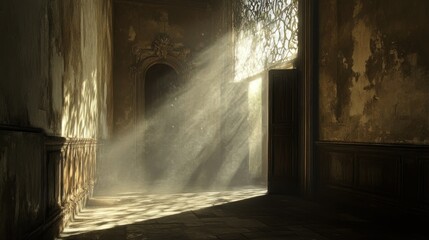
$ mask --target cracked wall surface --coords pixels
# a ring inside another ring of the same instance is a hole
[[[58,82],[62,83],[62,97],[61,106],[60,131],[62,136],[85,138],[101,138],[106,139],[109,135],[109,127],[112,113],[111,104],[111,72],[112,62],[111,19],[112,5],[110,1],[101,0],[81,1],[65,1],[51,0],[51,15],[52,26],[50,30],[51,58],[51,78],[53,83]]]
[[[320,140],[352,142],[429,144],[429,54],[427,25],[429,18],[425,10],[429,8],[429,2],[422,0],[408,2],[396,0],[355,0],[349,1],[329,0],[320,5],[320,26],[319,35],[320,39],[319,62],[319,106]]]

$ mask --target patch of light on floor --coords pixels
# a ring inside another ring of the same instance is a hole
[[[191,211],[195,211],[201,209],[261,196],[266,194],[266,189],[260,188],[251,188],[235,191],[214,192],[192,193],[160,194],[149,194],[133,193],[121,194],[116,196],[96,197],[89,201],[89,206],[80,212],[71,223],[69,223],[60,235],[60,238],[86,233],[99,230],[103,230],[125,225],[141,222]]]

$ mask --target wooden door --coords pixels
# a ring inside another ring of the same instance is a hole
[[[298,141],[297,132],[298,134],[297,93],[297,71],[294,69],[286,70],[271,70],[269,73],[269,152],[268,185],[268,192],[271,194],[297,193],[299,188],[298,165],[297,155]]]

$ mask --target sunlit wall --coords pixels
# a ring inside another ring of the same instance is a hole
[[[265,1],[251,0],[242,0],[235,6],[234,31],[234,82],[248,85],[248,100],[249,122],[252,127],[249,137],[249,170],[255,178],[261,178],[266,179],[267,170],[268,114],[268,87],[267,70],[274,68],[288,68],[293,67],[293,62],[297,55],[298,47],[298,0],[269,0]]]
[[[54,193],[50,192],[46,200],[52,204],[52,208],[61,212],[62,225],[68,222],[91,195],[96,181],[96,170],[99,146],[110,134],[109,124],[111,112],[109,108],[111,97],[111,58],[112,54],[111,33],[112,0],[50,0],[48,5],[49,19],[49,44],[50,48],[49,67],[52,84],[53,107],[59,112],[51,117],[55,123],[56,135],[64,137],[48,141],[47,158],[48,165],[47,174],[49,182],[48,186],[58,186]]]
[[[64,12],[64,14],[53,14],[54,21],[59,23],[52,29],[51,52],[51,74],[57,88],[62,89],[62,98],[61,135],[70,138],[107,138],[109,134],[109,111],[108,107],[110,98],[111,78],[111,22],[110,18],[111,10],[111,1],[93,0],[91,1],[53,1],[52,8],[59,12]]]

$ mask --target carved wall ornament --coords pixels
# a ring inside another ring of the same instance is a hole
[[[148,65],[144,63],[150,59],[151,62],[166,62],[170,61],[179,62],[183,65],[186,65],[189,60],[190,53],[191,53],[190,49],[185,47],[183,43],[174,42],[172,38],[166,33],[160,33],[153,41],[150,48],[144,47],[138,45],[134,45],[132,49],[132,54],[134,58],[134,63],[131,69],[134,70],[145,70],[139,68]]]
[[[153,50],[154,50],[156,55],[165,59],[170,51],[172,51],[174,47],[171,39],[167,34],[163,33],[162,33],[158,35],[158,36],[153,42]]]

